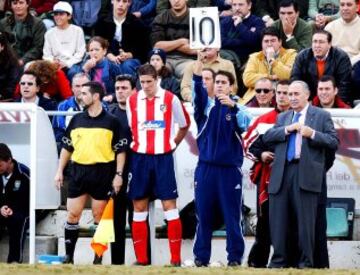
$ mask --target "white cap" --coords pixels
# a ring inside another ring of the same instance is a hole
[[[53,12],[66,12],[70,14],[71,16],[73,12],[73,9],[71,5],[68,2],[60,1],[54,5],[53,8]]]

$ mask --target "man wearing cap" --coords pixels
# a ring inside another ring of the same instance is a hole
[[[43,59],[55,62],[61,68],[66,68],[68,69],[75,64],[79,63],[82,59],[86,51],[84,35],[82,28],[79,27],[70,23],[73,11],[72,6],[68,3],[60,0],[53,8],[54,19],[56,26],[48,30],[45,35],[45,42],[43,50]]]

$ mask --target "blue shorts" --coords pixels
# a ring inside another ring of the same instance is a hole
[[[175,176],[174,161],[172,153],[157,155],[140,154],[133,152],[131,155],[131,162],[128,180],[129,188],[128,195],[130,199],[135,200],[147,198],[151,198],[163,200],[169,200],[178,198],[178,194]]]

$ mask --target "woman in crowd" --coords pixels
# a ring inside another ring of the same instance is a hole
[[[79,72],[83,72],[89,75],[92,81],[96,81],[102,84],[106,90],[106,94],[103,100],[107,102],[111,102],[115,99],[114,94],[114,85],[116,76],[122,73],[119,67],[114,63],[109,60],[106,55],[109,45],[108,41],[104,38],[97,36],[92,37],[87,45],[88,57],[82,64],[78,65],[74,65],[69,71],[68,75],[71,79],[73,75]]]
[[[158,74],[158,84],[160,87],[173,93],[181,100],[182,100],[180,93],[180,84],[178,80],[176,79],[168,67],[166,67],[166,53],[162,49],[154,48],[149,54],[149,62],[156,70]],[[138,79],[136,86],[137,90],[141,90],[141,86],[139,80]]]
[[[12,99],[14,90],[20,75],[20,68],[16,57],[14,52],[8,43],[7,38],[5,34],[0,32],[0,101],[9,101]]]
[[[41,82],[40,92],[42,93],[44,97],[53,99],[59,102],[72,96],[72,93],[70,83],[65,74],[59,67],[58,65],[50,61],[42,60],[38,60],[28,64],[25,69],[35,72],[39,78]],[[15,97],[19,97],[19,86],[16,87]]]

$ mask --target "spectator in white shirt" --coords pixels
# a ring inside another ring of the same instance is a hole
[[[79,27],[70,23],[73,11],[72,6],[66,2],[60,1],[53,7],[54,18],[56,25],[55,27],[47,31],[45,35],[45,42],[43,50],[43,59],[55,62],[59,65],[59,67],[66,70],[75,64],[81,62],[86,50],[84,35],[82,28]]]

